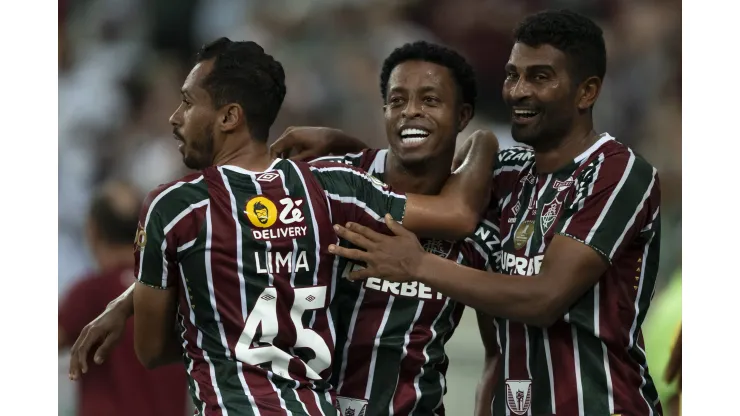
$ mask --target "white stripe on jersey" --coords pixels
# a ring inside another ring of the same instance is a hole
[[[360,290],[353,312],[348,329],[348,333],[343,350],[343,356],[338,382],[337,391],[341,393],[346,372],[348,361],[348,353],[354,334],[357,316],[361,307],[365,292],[365,288],[362,284]],[[351,263],[347,262],[345,267],[349,268],[352,267]]]
[[[165,226],[163,232],[163,241],[161,247],[163,262],[163,268],[161,282],[162,287],[167,287],[168,275],[168,267],[167,257],[165,254],[167,247],[167,234],[186,216],[195,209],[206,205],[209,203],[209,199],[205,199],[190,206],[184,210]]]
[[[653,416],[654,413],[653,410],[644,394],[643,390],[647,382],[645,377],[645,373],[646,367],[639,363],[640,368],[641,384],[639,388],[639,393],[647,405],[648,403],[649,415],[647,416]],[[638,350],[642,353],[643,360],[646,361],[646,354],[644,350],[638,346]],[[654,407],[657,403],[660,400],[659,396],[653,404]]]
[[[554,385],[553,363],[552,362],[550,346],[549,336],[547,328],[542,328],[544,346],[546,359],[548,368],[548,372],[550,384],[551,396],[551,405],[553,414],[557,414],[556,409],[556,405]]]
[[[288,161],[291,165],[301,180],[306,198],[306,202],[309,208],[314,231],[315,249],[315,264],[313,276],[313,284],[314,286],[318,285],[318,273],[321,260],[320,253],[321,245],[319,237],[319,230],[316,216],[311,198],[309,189],[306,183],[304,175],[296,164],[292,161]],[[327,308],[327,318],[331,336],[332,338],[332,343],[336,343],[336,337],[334,324],[330,309]],[[314,327],[317,311],[318,310],[313,310],[311,319],[309,325],[310,329]],[[293,240],[295,250],[293,251],[297,253],[297,245],[295,237]],[[317,403],[320,410],[321,408],[320,403]],[[332,282],[332,286],[334,286],[334,282]],[[291,282],[294,286],[294,281]]]
[[[424,363],[421,368],[421,371],[417,375],[414,380],[414,384],[416,395],[416,400],[414,406],[409,414],[413,414],[421,398],[421,391],[419,385],[420,378],[424,375],[424,369],[428,362],[429,362],[430,358],[427,352],[429,345],[433,344],[437,338],[437,334],[435,327],[439,319],[443,316],[445,311],[450,303],[450,298],[446,296],[445,302],[441,311],[434,319],[430,328],[431,330],[432,336],[428,342],[424,347],[422,351],[423,355],[425,359]],[[451,308],[455,307],[454,302]]]
[[[629,333],[630,340],[627,349],[630,350],[636,345],[636,335],[638,317],[640,312],[639,302],[642,294],[646,267],[645,266],[647,259],[650,254],[649,249],[655,235],[654,233],[644,245],[644,249],[642,257],[642,266],[638,286],[637,296],[636,296],[634,305],[635,311],[635,315]],[[660,210],[656,210],[651,221],[655,221]]]
[[[242,319],[246,323],[247,315],[246,284],[243,270],[242,233],[241,223],[239,219],[235,197],[230,185],[228,178],[221,167],[217,168],[220,173],[225,187],[230,197],[232,217],[235,223],[236,231],[237,265],[237,273],[239,281]],[[239,379],[243,389],[248,398],[253,411],[257,416],[261,415],[255,402],[243,373],[243,363],[237,359],[236,361]]]
[[[579,412],[579,416],[584,416],[584,405],[583,390],[581,370],[580,357],[580,352],[578,344],[578,340],[577,327],[574,325],[570,325],[572,332],[572,340],[574,348],[574,357],[575,369],[576,381],[578,404]]]
[[[377,354],[382,334],[387,323],[390,312],[395,298],[390,296],[385,310],[384,315],[379,328],[376,334],[369,368],[370,368],[369,374],[366,386],[365,397],[370,397],[371,389],[373,382],[374,374],[374,370],[377,358]]]
[[[577,188],[575,197],[578,201],[576,211],[579,211],[583,209],[585,202],[593,193],[594,184],[598,181],[600,169],[604,161],[605,157],[602,152],[597,158],[598,162],[595,169],[592,179],[588,186],[588,191],[585,196],[581,197],[577,194],[578,190]],[[562,232],[567,232],[567,229],[573,217],[572,216],[567,219],[562,228]]]
[[[368,173],[372,174],[377,173],[381,174],[385,172],[386,157],[389,149],[382,149],[377,152],[372,164],[369,170],[368,169]]]
[[[197,238],[196,238],[192,240],[176,248],[178,253],[186,250],[193,246],[197,240]]]
[[[386,195],[404,199],[407,197],[405,195],[401,195],[384,188],[378,185],[373,181],[369,178],[367,174],[357,170],[350,168],[343,167],[339,166],[333,167],[323,167],[319,168],[315,167],[310,167],[311,170],[315,170],[321,172],[327,172],[338,171],[350,173],[363,179],[380,192]]]
[[[446,391],[446,379],[444,374],[440,371],[439,375],[441,390],[442,392]],[[454,316],[454,311],[449,314],[449,321],[451,329],[455,327]],[[436,410],[440,408],[443,404],[443,395],[440,395],[439,400],[437,404],[434,409],[436,416]],[[465,305],[453,302],[453,308],[461,307],[465,308]],[[449,359],[443,348],[443,361],[441,362],[449,361]],[[450,340],[448,336],[447,341]],[[450,333],[450,337],[452,336]]]
[[[189,312],[189,320],[193,327],[197,329],[196,347],[202,350],[201,339],[202,341],[202,335],[200,330],[195,323],[195,316],[190,299],[190,295],[187,284],[185,280],[185,274],[181,264],[178,265],[180,272],[181,279],[185,293],[185,297],[188,305]],[[205,398],[200,395],[201,390],[196,379],[192,377],[192,372],[195,360],[189,356],[191,363],[186,369],[187,373],[193,381],[195,396],[199,398],[204,407],[206,402]],[[186,329],[183,332],[182,340],[183,350],[186,355],[190,355],[187,352],[187,347],[188,343],[184,336]],[[202,415],[205,409],[199,409]],[[211,364],[209,361],[209,367]]]
[[[402,363],[406,357],[408,353],[408,345],[410,342],[410,334],[413,330],[416,323],[424,306],[424,302],[418,302],[417,310],[413,319],[408,329],[404,335],[404,342],[402,348],[402,354],[399,363]],[[394,416],[394,401],[397,390],[396,390],[391,397],[388,410],[390,416]],[[400,374],[400,370],[397,376],[396,387],[398,384]]]
[[[187,183],[194,184],[199,182],[204,179],[202,175],[189,182],[180,181],[174,184],[166,189],[156,196],[152,202],[151,202],[145,218],[145,221],[143,225],[144,229],[146,230],[152,212],[155,206],[165,195]],[[142,272],[144,260],[144,255],[145,251],[142,251],[140,260],[139,269],[137,276],[137,280],[141,280],[142,276]]]
[[[630,157],[620,180],[613,191],[611,193],[609,200],[608,200],[596,222],[585,239],[585,243],[589,244],[611,207],[616,197],[620,192],[623,186],[631,172],[634,165],[635,157],[634,153],[630,150]]]
[[[218,324],[221,341],[224,348],[226,357],[230,358],[230,353],[226,339],[224,329],[216,305],[215,293],[214,292],[211,260],[212,240],[212,226],[210,205],[209,203],[206,213],[206,232],[205,255],[205,261],[207,284],[209,291],[210,302],[214,313],[214,318]],[[208,356],[207,350],[202,349],[204,357],[209,363],[212,382],[216,393],[218,402],[224,416],[227,416],[227,411],[223,404],[223,400],[216,379],[215,370]],[[199,338],[202,338],[202,332],[199,331]]]
[[[278,389],[273,380],[274,376],[274,372],[267,370],[267,377],[273,390],[276,394],[280,403],[281,409],[286,411],[289,416],[293,414],[288,410],[284,399],[282,396],[282,391]],[[253,176],[253,172],[247,171],[242,169],[240,173],[249,175],[253,182],[256,194],[263,195],[261,187]],[[269,267],[267,268],[268,280],[268,286],[274,286],[274,276]],[[265,255],[266,257],[271,250],[271,244],[269,240],[265,240],[266,247],[265,248]],[[281,171],[278,170],[278,172],[284,185],[284,178]],[[295,256],[292,260],[295,261]]]
[[[627,224],[622,233],[616,242],[610,254],[610,257],[613,257],[617,249],[622,242],[628,230],[631,228],[635,221],[637,215],[641,211],[651,192],[655,183],[656,179],[657,170],[653,167],[652,177],[651,181],[647,189],[644,194],[640,203],[630,219]]]

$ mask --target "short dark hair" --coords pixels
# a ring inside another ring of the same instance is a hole
[[[383,64],[380,79],[380,90],[384,103],[387,103],[387,91],[390,75],[394,68],[403,62],[416,60],[428,62],[443,66],[450,69],[457,84],[463,103],[469,104],[472,108],[472,114],[474,114],[477,95],[476,77],[473,69],[463,56],[451,49],[424,41],[418,41],[412,43],[408,43],[394,50],[385,60]]]
[[[520,42],[532,47],[548,44],[562,51],[568,58],[571,73],[579,83],[589,77],[596,76],[603,80],[606,72],[606,49],[602,29],[589,18],[575,12],[567,10],[559,10],[555,11],[543,11],[529,16],[519,23],[514,32],[515,41]]]
[[[202,87],[208,91],[217,108],[235,102],[241,106],[248,121],[251,135],[256,139],[266,141],[269,135],[269,131],[277,116],[286,94],[285,75],[282,65],[270,55],[259,45],[253,41],[234,42],[224,36],[211,43],[203,46],[197,55],[196,62],[214,59],[213,69],[203,82]]]
[[[142,197],[136,188],[129,184],[120,182],[114,182],[101,188],[93,198],[89,210],[89,217],[99,236],[105,242],[116,245],[130,244],[134,241],[139,219],[138,210],[142,202]],[[129,195],[122,195],[125,191]]]

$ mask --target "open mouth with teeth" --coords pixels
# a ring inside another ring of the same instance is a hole
[[[418,128],[405,128],[400,131],[401,140],[402,144],[407,145],[416,145],[424,142],[430,134],[430,132],[424,129]]]
[[[527,121],[535,117],[541,113],[537,110],[527,109],[517,109],[513,111],[514,120],[519,121]]]

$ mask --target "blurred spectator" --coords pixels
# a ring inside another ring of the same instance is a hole
[[[93,200],[87,221],[87,240],[99,270],[75,282],[60,304],[58,337],[60,350],[69,348],[84,327],[106,308],[107,304],[119,295],[134,282],[133,259],[133,244],[141,201],[138,194],[131,186],[121,183],[112,183],[105,186]],[[77,414],[81,416],[147,416],[185,416],[187,399],[185,372],[180,363],[152,371],[143,368],[135,355],[133,344],[133,322],[130,321],[121,344],[113,350],[108,360],[100,365],[89,362],[88,372],[79,382]]]

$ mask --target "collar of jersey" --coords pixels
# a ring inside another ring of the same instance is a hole
[[[610,134],[605,132],[601,136],[592,146],[574,159],[574,163],[579,163],[587,158],[597,150],[604,144],[609,141],[614,139]]]

